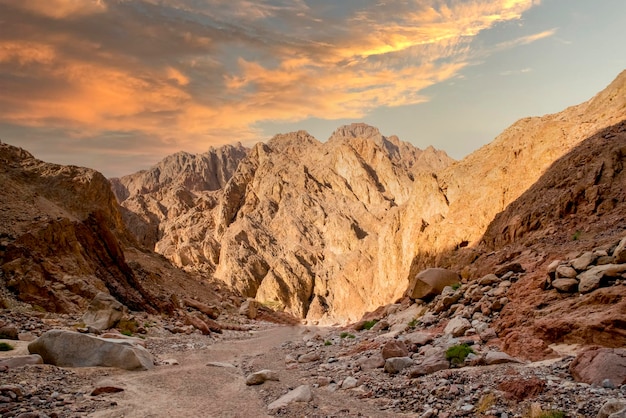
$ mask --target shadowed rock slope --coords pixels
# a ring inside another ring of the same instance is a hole
[[[111,294],[130,309],[152,312],[170,312],[173,308],[170,298],[172,293],[184,295],[182,288],[193,283],[207,299],[214,298],[193,280],[173,267],[159,255],[139,250],[135,240],[124,225],[117,202],[107,179],[95,170],[72,166],[64,166],[42,162],[20,148],[0,143],[0,259],[0,301],[9,308],[15,298],[47,311],[64,313],[82,312],[97,293],[103,291]]]

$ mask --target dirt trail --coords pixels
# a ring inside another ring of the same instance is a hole
[[[261,331],[255,336],[249,339],[241,340],[221,341],[205,349],[171,354],[180,364],[175,366],[160,366],[149,372],[115,373],[106,379],[106,383],[124,388],[124,392],[110,396],[111,400],[117,402],[118,406],[88,415],[94,418],[126,417],[130,418],[167,417],[267,417],[265,403],[260,399],[258,391],[245,385],[243,371],[238,367],[222,367],[206,366],[210,362],[219,362],[238,366],[243,359],[252,356],[265,355],[285,341],[296,339],[304,330],[299,327],[280,327]]]

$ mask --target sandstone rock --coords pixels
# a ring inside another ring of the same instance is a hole
[[[610,399],[602,406],[596,417],[597,418],[626,418],[626,401],[622,399]]]
[[[431,342],[434,338],[432,334],[425,332],[418,331],[406,334],[400,337],[400,339],[410,346],[413,345],[419,347],[427,344]]]
[[[385,364],[385,359],[380,355],[375,354],[370,357],[364,357],[357,359],[357,363],[362,370],[369,370],[379,368],[383,368]]]
[[[618,245],[613,252],[614,262],[617,264],[621,264],[626,263],[626,237],[624,237],[619,243]]]
[[[301,363],[308,363],[318,361],[321,359],[320,354],[316,352],[310,352],[312,353],[307,353],[302,355],[298,357],[298,362]]]
[[[507,273],[511,272],[516,273],[522,273],[526,271],[520,263],[509,263],[498,268],[495,272],[497,276],[501,277]]]
[[[183,301],[185,305],[196,309],[208,316],[212,319],[217,319],[220,314],[220,310],[216,307],[207,305],[195,300],[191,299],[184,299]]]
[[[246,301],[245,300],[239,309],[239,311],[240,315],[248,317],[250,319],[254,319],[257,317],[257,313],[258,307],[259,305],[257,301],[249,297]]]
[[[398,373],[404,369],[413,365],[414,365],[414,361],[409,357],[393,357],[385,360],[384,371],[390,374],[394,374]]]
[[[259,385],[269,380],[272,381],[279,381],[278,373],[274,371],[270,370],[261,370],[251,374],[246,377],[246,385]]]
[[[95,366],[114,367],[129,370],[148,370],[154,367],[152,355],[142,347],[133,345],[126,340],[107,340],[80,333],[60,330],[50,330],[28,345],[29,352],[33,354],[39,354],[45,363],[63,367],[91,367]]]
[[[192,326],[197,329],[204,335],[210,335],[211,331],[209,327],[206,323],[206,322],[199,318],[193,315],[188,315],[186,316],[185,317],[185,323]]]
[[[308,402],[313,399],[313,395],[311,389],[309,385],[302,385],[294,389],[268,405],[268,410],[272,411],[286,406],[293,402]]]
[[[26,365],[39,364],[44,364],[43,360],[41,356],[37,354],[32,354],[34,355],[12,357],[0,359],[0,370],[4,366],[8,368],[14,368],[21,367]]]
[[[409,352],[404,342],[397,340],[390,340],[382,347],[381,351],[382,357],[386,360],[393,357],[408,357]]]
[[[493,274],[487,274],[478,280],[478,283],[482,286],[488,285],[492,285],[500,282],[501,280],[497,275]]]
[[[471,328],[471,323],[467,319],[460,317],[455,317],[450,320],[444,330],[444,333],[451,335],[455,337],[463,336],[466,331]]]
[[[450,367],[450,362],[444,358],[441,354],[437,355],[432,355],[425,358],[421,363],[414,367],[409,371],[409,376],[413,378],[437,372],[437,371],[449,369]]]
[[[13,325],[6,325],[1,327],[0,328],[0,339],[18,340],[19,332],[19,330]]]
[[[82,320],[86,326],[101,330],[112,328],[123,317],[124,311],[124,306],[109,294],[100,291],[91,302],[86,313],[83,315]]]
[[[602,279],[606,277],[617,277],[622,273],[626,271],[626,264],[606,264],[608,265],[597,266],[593,267],[577,276],[579,283],[578,289],[582,293],[588,293],[600,287]]]
[[[560,265],[556,270],[556,279],[570,279],[575,278],[578,274],[577,269],[574,268],[570,266],[564,265]],[[578,270],[584,270],[584,268],[580,269]]]
[[[579,283],[577,279],[569,278],[570,279],[564,278],[560,279],[557,279],[552,282],[552,286],[560,292],[569,293],[577,292]]]
[[[491,365],[509,363],[521,363],[521,361],[503,352],[495,351],[490,351],[485,354],[484,359],[486,365]]]
[[[94,388],[92,392],[91,391],[90,396],[97,396],[103,394],[118,393],[124,391],[124,389],[120,387],[114,386],[101,386]]]
[[[406,294],[412,299],[426,299],[431,298],[441,293],[446,286],[451,286],[460,283],[460,276],[456,273],[450,270],[439,268],[430,268],[425,270],[424,270],[411,279]]]
[[[626,349],[622,348],[593,348],[579,354],[570,365],[570,371],[575,380],[590,384],[602,385],[602,382],[607,379],[616,387],[626,384]]]
[[[586,269],[594,262],[597,257],[593,252],[587,251],[580,256],[574,259],[570,262],[573,268],[578,271],[582,271]],[[566,276],[569,278],[576,276]],[[558,268],[557,273],[558,275]]]
[[[342,381],[341,386],[342,389],[352,389],[357,387],[358,385],[358,380],[352,376],[348,376]]]

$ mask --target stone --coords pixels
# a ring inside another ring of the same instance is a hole
[[[269,380],[272,381],[279,381],[279,376],[275,371],[269,370],[264,370],[258,371],[251,374],[246,377],[246,385],[259,385]]]
[[[404,369],[413,365],[414,365],[414,361],[409,357],[394,357],[386,359],[384,367],[384,371],[390,374],[394,374],[398,373]]]
[[[143,347],[134,345],[130,342],[125,340],[104,339],[86,334],[61,330],[50,330],[28,345],[28,349],[31,354],[39,354],[45,363],[63,367],[92,367],[96,366],[109,367],[114,367],[129,370],[148,370],[154,367],[153,356]]]
[[[256,319],[259,304],[256,300],[252,298],[248,298],[247,300],[243,302],[239,309],[239,314],[246,317],[250,319]]]
[[[432,355],[427,357],[419,364],[413,368],[409,372],[409,376],[412,378],[419,377],[425,375],[434,373],[441,370],[445,370],[450,368],[450,362],[446,359],[440,354],[438,355]]]
[[[362,357],[357,360],[357,364],[359,365],[362,370],[370,370],[378,368],[383,368],[385,364],[385,359],[380,355],[376,354],[369,357]]]
[[[307,353],[302,355],[298,357],[298,362],[301,363],[309,363],[317,361],[319,361],[321,357],[319,353],[315,352],[310,352],[312,353]]]
[[[210,318],[215,320],[219,317],[220,313],[219,307],[211,306],[207,305],[195,300],[191,299],[183,299],[183,302],[186,306],[191,307],[205,314]]]
[[[268,405],[268,410],[272,411],[286,406],[294,402],[310,402],[313,398],[311,387],[308,385],[301,385],[281,397]]]
[[[552,286],[557,290],[564,293],[573,293],[577,291],[579,283],[577,279],[569,278],[564,278],[562,279],[557,279],[552,282]]]
[[[348,376],[342,381],[341,386],[342,389],[352,389],[357,387],[358,385],[358,380],[352,376]]]
[[[100,291],[94,298],[89,305],[87,310],[82,318],[83,323],[88,327],[92,327],[101,331],[115,326],[123,316],[124,312],[124,306],[109,294]]]
[[[483,342],[487,342],[493,339],[499,338],[498,337],[496,331],[492,328],[488,328],[478,334]]]
[[[460,277],[457,273],[447,269],[439,268],[430,268],[422,271],[412,278],[409,284],[406,294],[412,299],[428,299],[440,294],[446,286],[452,286],[460,283]]]
[[[429,333],[425,332],[416,331],[411,333],[405,334],[399,338],[404,341],[406,345],[420,347],[429,343],[434,339],[433,335]],[[415,349],[411,351],[416,351]]]
[[[0,359],[0,368],[6,367],[9,368],[15,368],[24,366],[28,365],[39,364],[43,364],[44,362],[41,356],[37,354],[30,355],[24,356],[19,356],[4,358]]]
[[[494,272],[497,276],[502,277],[506,274],[510,272],[515,273],[523,273],[526,271],[520,263],[509,263],[511,264],[507,264],[500,267]]]
[[[560,265],[556,270],[556,279],[571,279],[576,277],[578,273],[575,268],[565,265]],[[579,270],[585,270],[583,269],[585,268],[581,269]]]
[[[408,349],[403,341],[395,340],[390,340],[382,347],[381,351],[382,357],[386,360],[393,357],[407,357],[409,353]]]
[[[570,364],[570,372],[576,381],[601,386],[603,381],[607,379],[611,381],[614,386],[618,387],[626,383],[626,349],[622,348],[592,348],[579,354]]]
[[[604,403],[600,410],[596,416],[596,418],[626,418],[626,400],[620,399],[610,399]]]
[[[626,263],[626,237],[624,237],[619,243],[613,252],[614,262],[618,264],[621,264]]]
[[[501,280],[497,275],[493,274],[487,274],[478,280],[478,284],[482,285],[480,286],[492,285],[500,282]]]
[[[19,335],[19,331],[16,326],[10,325],[5,325],[1,327],[0,328],[0,339],[17,340]]]
[[[467,319],[460,317],[453,317],[449,322],[445,328],[443,333],[456,337],[463,336],[466,331],[471,328],[471,323]]]
[[[587,251],[580,256],[570,261],[571,266],[577,271],[581,271],[585,270],[594,262],[597,257],[593,252]],[[567,278],[571,278],[573,276],[567,276]],[[557,273],[558,275],[558,268]]]
[[[491,365],[509,363],[521,363],[521,361],[503,352],[495,351],[488,351],[484,357],[484,361],[486,365]]]
[[[577,276],[579,282],[579,286],[578,288],[581,293],[588,293],[600,287],[602,279],[605,277],[617,277],[626,271],[626,264],[606,264],[608,265],[597,266],[593,267]]]

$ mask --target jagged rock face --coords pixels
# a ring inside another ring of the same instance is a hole
[[[386,138],[375,128],[362,124],[355,124],[338,129],[326,143],[321,143],[303,131],[275,137],[266,144],[257,144],[241,162],[221,191],[178,189],[178,198],[191,193],[187,209],[181,213],[149,210],[138,212],[143,218],[159,218],[157,250],[182,267],[210,272],[242,293],[262,301],[278,302],[300,317],[355,318],[365,310],[384,303],[397,292],[396,285],[380,284],[379,275],[385,268],[374,261],[383,220],[397,212],[397,207],[408,201],[415,184],[422,178],[432,178],[432,172],[448,165],[452,160],[444,153],[431,147],[422,151],[394,137]],[[135,201],[157,199],[154,193],[137,194]],[[169,187],[163,187],[161,196],[174,196]],[[132,211],[138,206],[131,207],[128,199],[121,204]]]
[[[170,302],[161,300],[142,287],[132,268],[125,262],[124,247],[135,241],[125,228],[109,183],[100,173],[90,169],[44,163],[23,150],[6,144],[0,144],[0,212],[0,286],[6,286],[21,300],[54,312],[74,312],[82,310],[98,292],[106,291],[133,310],[170,310]]]

